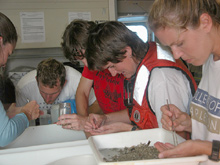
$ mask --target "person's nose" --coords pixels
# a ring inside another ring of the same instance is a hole
[[[175,59],[179,59],[183,54],[183,52],[179,49],[175,47],[171,48],[172,50],[173,56]]]
[[[45,95],[45,101],[46,103],[50,102],[52,96],[50,95]]]
[[[113,77],[117,75],[118,72],[113,68],[108,68],[109,71]]]

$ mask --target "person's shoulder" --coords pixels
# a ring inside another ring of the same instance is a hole
[[[174,81],[178,79],[178,80],[185,79],[185,75],[182,73],[183,72],[179,70],[174,68],[164,67],[162,68],[157,68],[153,69],[153,71],[151,73],[151,77],[158,79],[156,80],[168,79]]]
[[[75,69],[71,67],[67,66],[65,66],[66,70],[66,74],[67,86],[70,85],[72,86],[74,83],[78,83],[79,82],[81,77],[81,73]]]
[[[157,47],[157,53],[158,59],[165,59],[170,61],[175,62],[175,59],[174,59],[170,50],[167,46],[164,46],[158,43],[156,43]]]
[[[21,79],[30,78],[34,77],[35,78],[37,73],[36,69],[33,70],[24,75]]]
[[[36,70],[33,70],[29,72],[22,77],[18,82],[17,86],[19,86],[20,87],[25,85],[31,82],[36,81],[36,77],[35,79],[37,73]]]
[[[74,68],[69,66],[65,66],[66,72],[67,74],[72,73],[70,74],[74,73],[77,74],[81,74],[79,71]]]

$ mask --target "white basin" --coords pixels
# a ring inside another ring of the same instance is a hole
[[[67,142],[50,144],[34,146],[26,147],[14,148],[2,150],[0,150],[0,165],[37,165],[56,164],[60,162],[67,162],[65,163],[60,163],[60,165],[65,165],[71,161],[72,164],[77,162],[78,161],[82,161],[86,162],[87,160],[87,164],[90,165],[90,162],[94,164],[94,159],[92,156],[93,154],[91,149],[89,145],[88,144],[88,140],[83,140],[81,141]],[[78,165],[82,165],[80,164],[78,163]]]
[[[32,126],[28,127],[17,139],[7,146],[5,147],[0,147],[0,151],[2,149],[16,148],[20,147],[24,147],[40,145],[57,143],[68,142],[76,141],[81,140],[86,140],[86,137],[83,131],[78,131],[66,129],[63,129],[62,127],[55,124],[49,124],[51,125]]]
[[[93,155],[81,155],[79,156],[74,156],[61,159],[56,161],[49,164],[47,165],[97,165],[97,163]]]

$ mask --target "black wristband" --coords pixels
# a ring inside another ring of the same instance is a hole
[[[138,128],[136,127],[138,126],[134,125],[131,130],[132,131],[134,131]]]
[[[212,152],[210,157],[209,155],[209,159],[217,162],[219,161],[219,153],[220,145],[220,141],[214,140],[213,139],[212,146]]]

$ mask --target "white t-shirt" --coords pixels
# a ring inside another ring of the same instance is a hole
[[[148,96],[151,107],[153,110],[155,112],[159,128],[160,127],[162,127],[161,121],[162,113],[160,109],[160,107],[168,103],[166,101],[168,98],[169,104],[173,104],[175,105],[184,112],[187,112],[189,115],[188,108],[189,110],[189,105],[191,101],[192,97],[190,85],[188,80],[184,74],[180,71],[175,69],[167,68],[156,68],[152,71],[151,75],[151,79],[150,77]]]
[[[213,55],[211,55],[209,59],[207,61],[203,66],[203,75],[195,95],[190,106],[190,109],[192,121],[192,139],[194,139],[207,140],[212,142],[212,140],[220,140],[220,60],[216,61],[213,60]],[[215,162],[209,160],[206,164],[219,164],[219,162],[215,163]]]
[[[73,68],[68,66],[65,66],[66,70],[66,79],[67,81],[60,94],[54,102],[53,104],[49,104],[45,103],[43,98],[40,93],[39,90],[36,79],[35,80],[36,74],[36,70],[34,70],[28,73],[23,77],[21,78],[16,87],[16,105],[18,106],[22,106],[26,104],[27,103],[27,99],[31,101],[32,100],[36,100],[39,105],[41,110],[49,110],[54,103],[55,104],[57,104],[65,101],[71,99],[75,99],[76,91],[81,77],[81,73]],[[93,88],[90,93],[89,100],[89,105],[91,105],[96,99]]]

